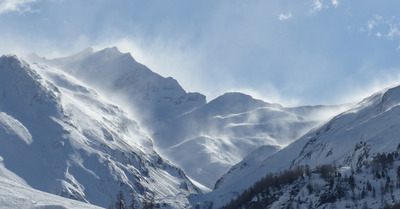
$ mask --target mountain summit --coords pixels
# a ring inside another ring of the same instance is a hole
[[[122,53],[115,47],[111,47],[96,52],[89,48],[69,57],[48,60],[44,60],[45,63],[62,69],[69,74],[80,79],[83,82],[97,89],[111,99],[120,101],[128,106],[138,117],[142,118],[142,122],[150,123],[152,126],[155,121],[162,121],[171,119],[190,111],[206,103],[205,96],[198,93],[188,93],[180,86],[176,80],[170,77],[165,78],[153,72],[145,66],[139,63],[128,53]]]

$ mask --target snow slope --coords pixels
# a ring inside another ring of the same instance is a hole
[[[15,180],[3,177],[4,167],[0,169],[3,172],[0,176],[0,208],[3,209],[17,208],[22,209],[79,209],[83,208],[94,209],[100,209],[100,207],[69,199],[58,196],[33,189],[26,185],[20,184],[17,182]]]
[[[31,187],[38,190],[105,207],[111,203],[119,191],[123,191],[129,200],[132,195],[138,205],[154,196],[156,202],[163,203],[172,208],[183,208],[188,205],[187,196],[200,192],[191,182],[180,169],[163,160],[154,150],[151,139],[145,135],[138,125],[125,111],[111,103],[81,82],[60,70],[39,64],[28,64],[15,56],[1,56],[0,64],[0,152],[5,168],[17,175]]]
[[[334,115],[337,111],[341,111],[341,107],[335,106],[309,106],[293,108],[285,108],[277,104],[271,104],[241,93],[227,93],[191,112],[172,120],[166,122],[158,128],[158,132],[153,136],[161,152],[185,171],[191,178],[209,188],[213,188],[216,181],[234,165],[239,162],[252,151],[262,146],[269,146],[272,152],[280,149]]]
[[[206,103],[205,96],[198,93],[188,93],[180,86],[176,80],[170,77],[165,78],[153,72],[145,66],[135,61],[133,57],[128,53],[121,53],[115,46],[98,51],[88,48],[74,55],[67,57],[48,60],[44,58],[33,57],[33,59],[59,68],[90,86],[94,88],[114,101],[118,101],[131,109],[141,121],[152,126],[154,122],[167,120],[192,110]]]
[[[398,117],[400,114],[400,86],[381,91],[362,101],[349,110],[337,116],[325,124],[303,136],[282,150],[271,155],[260,155],[261,151],[254,152],[233,168],[219,180],[215,190],[199,199],[194,198],[192,202],[201,201],[209,201],[214,203],[214,208],[221,206],[250,186],[268,173],[276,173],[300,165],[309,165],[312,167],[323,164],[332,164],[356,167],[370,162],[376,154],[384,152],[389,153],[397,149],[399,143],[398,136],[400,133],[400,121]]]

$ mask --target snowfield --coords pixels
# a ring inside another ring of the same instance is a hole
[[[80,209],[84,208],[93,209],[99,209],[102,207],[99,207],[81,202],[65,198],[55,195],[36,190],[26,185],[22,185],[13,180],[8,179],[0,176],[0,208],[5,209],[15,208],[24,209]]]

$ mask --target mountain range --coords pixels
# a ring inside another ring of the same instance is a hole
[[[216,180],[253,150],[262,145],[271,145],[277,149],[281,148],[342,109],[344,106],[308,106],[292,108],[285,108],[278,104],[271,104],[238,92],[227,93],[207,103],[205,96],[199,93],[186,93],[174,78],[165,78],[153,72],[145,66],[135,61],[129,53],[120,53],[117,48],[113,47],[96,52],[92,48],[88,48],[72,56],[50,60],[34,56],[33,60],[58,68],[77,78],[86,84],[91,86],[103,95],[120,105],[134,117],[153,140],[160,154],[183,169],[198,186],[206,191],[212,189]]]
[[[338,168],[331,172],[354,174],[354,170],[358,170],[356,177],[364,182],[377,182],[376,173],[378,169],[393,180],[400,178],[398,167],[400,159],[386,156],[396,156],[400,147],[400,142],[398,138],[400,127],[400,121],[398,120],[400,99],[400,87],[396,86],[377,93],[361,101],[348,110],[336,116],[318,128],[309,132],[278,152],[270,155],[270,150],[265,147],[260,147],[228,171],[217,183],[213,192],[206,194],[206,199],[214,203],[215,208],[221,207],[246,189],[252,186],[268,174],[278,174],[288,170],[295,169],[300,166],[308,166],[318,173],[318,166],[327,164]],[[379,197],[364,199],[369,208],[383,208],[384,203],[394,204],[399,202],[398,195],[393,195],[394,191],[386,197],[383,191],[378,190]],[[358,207],[355,203],[343,201],[342,206],[337,208],[343,208],[347,205],[354,205],[351,207]],[[312,208],[326,208],[332,204],[312,205]],[[310,199],[300,204],[306,207],[311,204]],[[385,166],[386,158],[391,159],[391,166]],[[316,179],[312,179],[302,185],[304,187]],[[328,182],[320,183],[322,187],[328,185]],[[287,207],[287,205],[281,206],[276,205],[272,208]],[[382,156],[384,156],[384,163],[380,163]],[[391,201],[383,202],[386,198]],[[362,185],[359,192],[361,196]],[[396,194],[400,192],[397,187]],[[379,189],[379,183],[375,186]],[[373,202],[374,206],[368,204]]]
[[[0,60],[0,185],[3,189],[0,196],[0,208],[18,207],[23,208],[55,208],[110,207],[120,200],[118,194],[123,194],[126,204],[140,208],[151,202],[158,208],[219,208],[245,193],[268,175],[282,175],[289,171],[307,167],[312,174],[301,174],[297,179],[266,194],[265,190],[251,193],[249,200],[241,201],[241,208],[290,208],[287,199],[296,199],[298,208],[323,208],[335,205],[359,207],[351,197],[351,189],[358,188],[357,184],[349,184],[348,194],[341,196],[346,200],[320,201],[327,190],[320,189],[333,181],[332,187],[340,188],[337,173],[360,180],[379,182],[369,169],[381,155],[390,153],[394,155],[400,142],[396,137],[400,129],[397,114],[400,97],[400,87],[385,89],[353,105],[283,107],[279,104],[269,103],[238,92],[227,93],[207,102],[205,96],[200,93],[186,92],[175,79],[162,77],[136,61],[129,53],[121,53],[116,47],[95,51],[91,47],[69,57],[49,59],[32,54],[24,59],[14,55],[3,55]],[[364,200],[371,208],[379,208],[385,204],[394,205],[400,201],[379,190],[381,197],[379,204],[375,204],[377,197]],[[381,169],[393,182],[396,177],[395,168],[398,164],[395,157],[394,163]],[[336,175],[326,179],[321,177],[321,166],[333,165]],[[304,198],[309,184],[316,192],[310,194],[313,198]],[[361,196],[362,185],[359,190],[352,193]],[[373,188],[379,187],[379,183],[372,183]],[[290,192],[295,186],[299,192]],[[392,195],[399,190],[393,188]]]

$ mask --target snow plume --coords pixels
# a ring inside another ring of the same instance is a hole
[[[227,92],[239,92],[252,96],[253,98],[262,100],[269,103],[276,103],[287,107],[300,106],[302,101],[299,98],[295,97],[290,98],[284,95],[281,91],[281,90],[276,87],[272,84],[268,83],[264,83],[264,85],[258,87],[260,88],[256,90],[252,88],[240,87],[236,86],[236,87],[229,88]]]
[[[351,103],[360,101],[376,92],[380,91],[380,90],[399,85],[400,75],[400,73],[396,73],[398,74],[393,74],[384,76],[380,76],[376,78],[371,82],[367,84],[363,85],[352,86],[352,90],[348,92],[341,97],[337,97],[339,98],[337,100],[342,102],[343,103]],[[391,70],[395,70],[397,69],[393,69]],[[398,68],[397,71],[399,70]]]
[[[146,65],[150,69],[154,72],[164,77],[172,77],[177,80],[184,89],[189,92],[200,92],[204,93],[204,84],[203,63],[206,63],[202,53],[198,51],[200,49],[192,48],[188,49],[188,44],[185,39],[175,40],[167,40],[160,37],[153,39],[142,38],[134,35],[134,37],[110,40],[106,40],[100,44],[93,47],[98,50],[111,46],[116,46],[122,53],[130,53],[135,60]],[[214,97],[219,96],[215,93],[210,95]]]
[[[10,12],[22,12],[31,11],[29,4],[30,4],[36,1],[37,0],[1,0],[0,3],[0,14]]]

